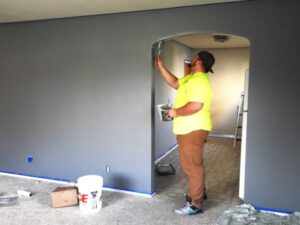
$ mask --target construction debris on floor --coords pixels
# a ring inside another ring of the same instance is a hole
[[[266,212],[262,212],[257,210],[252,206],[248,204],[242,204],[244,205],[234,206],[229,209],[225,211],[223,215],[218,222],[218,225],[274,225],[300,225],[300,213],[294,213],[290,215],[280,215],[273,213]]]
[[[18,195],[13,193],[12,193],[2,192],[4,193],[0,193],[0,207],[2,206],[6,206],[15,205],[18,199]]]
[[[58,208],[62,207],[73,206],[78,205],[78,191],[76,187],[58,187],[51,193],[52,207],[54,208]]]

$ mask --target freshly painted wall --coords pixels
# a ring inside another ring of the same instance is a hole
[[[55,177],[73,180],[84,174],[97,173],[104,177],[104,185],[147,193],[154,192],[154,154],[153,133],[154,115],[151,48],[156,41],[175,35],[196,32],[209,32],[228,33],[249,38],[251,45],[246,165],[245,188],[245,202],[261,207],[285,210],[300,211],[300,204],[298,199],[300,182],[298,178],[300,153],[298,149],[300,108],[294,105],[300,93],[298,78],[298,55],[299,43],[297,39],[300,2],[296,0],[259,0],[233,3],[98,16],[0,25],[0,142],[0,170],[39,176]],[[26,159],[28,153],[34,157],[33,164],[27,164]],[[111,173],[105,173],[105,165],[111,165]]]
[[[172,40],[168,40],[162,47],[161,57],[163,60],[165,65],[169,70],[172,73],[178,77],[183,77],[184,73],[184,60],[192,58],[193,49],[187,47],[179,43]],[[159,117],[159,115],[156,110],[155,115],[155,159],[161,156],[173,147],[176,143],[175,136],[172,131],[172,122],[162,122]],[[164,104],[168,103],[173,104],[175,97],[176,91],[172,88],[165,82],[157,69],[154,69],[155,91],[155,105],[160,104]]]

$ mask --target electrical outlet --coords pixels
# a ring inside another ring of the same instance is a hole
[[[27,156],[27,163],[29,164],[33,163],[33,156]]]
[[[109,173],[110,171],[110,166],[106,166],[106,172]]]

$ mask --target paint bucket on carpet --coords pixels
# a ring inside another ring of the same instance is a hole
[[[77,179],[77,184],[79,195],[78,194],[79,202],[79,207],[82,212],[87,213],[96,213],[100,211],[102,207],[102,195],[103,179],[101,176],[95,175],[87,175],[81,177]]]

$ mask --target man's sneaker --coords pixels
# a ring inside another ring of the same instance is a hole
[[[179,215],[193,215],[198,214],[203,212],[204,211],[200,208],[198,208],[194,206],[189,202],[186,202],[186,204],[178,209],[175,209],[174,212]]]

